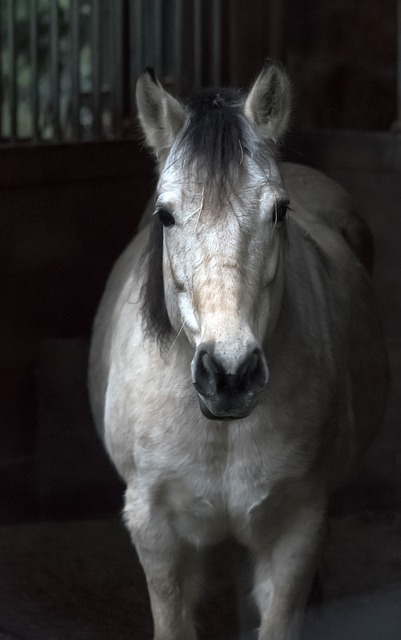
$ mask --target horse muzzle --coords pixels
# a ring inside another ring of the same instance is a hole
[[[268,381],[269,373],[265,357],[259,346],[254,343],[248,346],[245,353],[233,365],[233,358],[225,359],[221,352],[217,353],[213,343],[201,344],[197,349],[192,364],[192,378],[194,386],[198,394],[200,409],[205,417],[212,420],[236,420],[248,417],[257,404],[259,397]]]

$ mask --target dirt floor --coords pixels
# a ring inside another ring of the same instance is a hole
[[[144,577],[127,534],[118,519],[68,522],[44,522],[0,527],[0,627],[6,630],[0,640],[123,640],[130,638],[145,640],[151,639],[151,621]],[[320,572],[323,601],[309,606],[303,636],[304,640],[355,640],[356,636],[368,640],[399,640],[401,634],[401,514],[365,512],[330,519],[330,533]],[[238,632],[233,592],[226,580],[220,580],[215,598],[205,604],[199,616],[200,637],[221,640],[234,640]],[[256,636],[243,634],[241,638],[251,638]]]

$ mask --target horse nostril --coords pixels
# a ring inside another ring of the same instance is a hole
[[[217,379],[220,372],[220,368],[213,356],[205,347],[196,354],[194,362],[193,373],[193,382],[196,389],[199,393],[206,396],[214,395],[217,390]]]
[[[237,375],[242,382],[244,388],[257,387],[262,387],[268,382],[268,370],[264,355],[260,349],[256,348],[247,358],[240,368]]]
[[[196,354],[193,363],[193,383],[198,393],[206,397],[211,397],[217,394],[232,395],[247,393],[259,393],[262,387],[267,383],[268,377],[268,371],[265,358],[260,348],[254,348],[252,352],[247,355],[237,367],[235,371],[228,373],[224,366],[224,362],[217,359],[213,349],[203,345]]]
[[[244,376],[252,376],[256,371],[259,365],[259,357],[257,351],[255,350],[246,361],[242,366],[241,369],[240,373]]]

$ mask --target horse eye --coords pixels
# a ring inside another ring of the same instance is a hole
[[[164,208],[160,208],[156,210],[159,217],[159,218],[164,227],[170,227],[174,225],[175,221],[174,217],[171,213],[171,212]]]
[[[286,216],[287,212],[289,208],[289,203],[287,202],[282,202],[276,204],[273,211],[273,220],[274,222],[278,222],[283,221]]]

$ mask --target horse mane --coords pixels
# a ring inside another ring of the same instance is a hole
[[[142,266],[145,270],[145,279],[141,289],[143,326],[146,337],[157,340],[162,351],[168,342],[171,335],[172,329],[165,302],[164,292],[163,269],[163,227],[157,215],[152,217],[148,242],[142,256]]]
[[[203,90],[184,104],[188,115],[187,122],[174,145],[171,154],[173,163],[178,156],[183,171],[195,171],[208,193],[212,193],[221,203],[228,194],[229,187],[235,187],[237,177],[242,170],[244,154],[248,154],[254,157],[260,156],[260,164],[267,166],[265,161],[273,156],[272,150],[258,138],[243,113],[244,96],[240,90],[223,88],[216,90]],[[169,343],[172,333],[172,329],[165,304],[163,274],[163,227],[157,216],[153,216],[148,244],[143,255],[145,278],[141,291],[143,323],[146,337],[158,340],[161,351]]]

